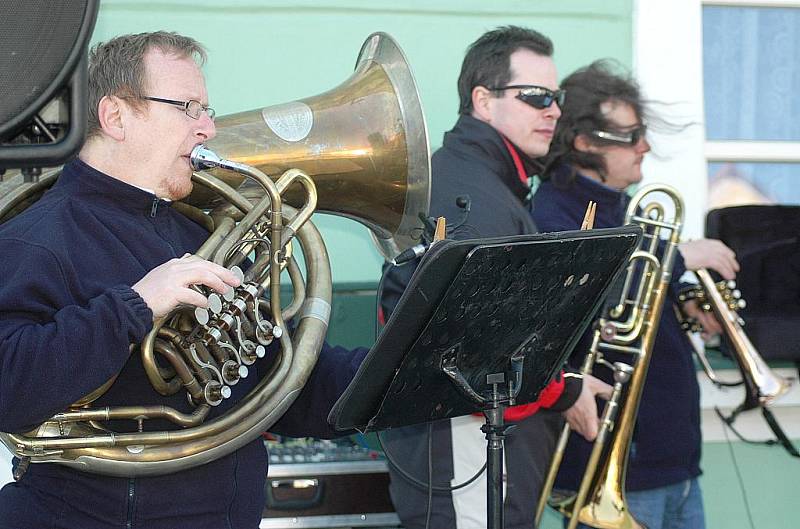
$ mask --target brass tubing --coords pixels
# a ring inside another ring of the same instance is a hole
[[[569,423],[565,422],[558,440],[555,451],[548,470],[537,504],[535,515],[534,527],[538,529],[549,497],[553,490],[558,471],[562,462],[571,431]],[[600,341],[600,334],[599,330],[595,330],[589,352],[584,358],[580,373],[584,375],[592,373],[596,357],[600,354],[598,351],[598,345]]]
[[[179,390],[181,386],[181,381],[177,378],[165,379],[162,374],[163,370],[159,366],[155,359],[156,332],[151,331],[146,337],[140,348],[140,352],[144,369],[149,381],[156,391],[165,396],[173,394]],[[169,359],[169,351],[164,355],[162,350],[162,355],[172,364],[180,359],[175,351],[175,358]],[[154,323],[154,330],[159,323],[163,323],[164,317]]]
[[[723,329],[723,333],[731,343],[733,356],[744,378],[751,383],[745,383],[747,392],[752,387],[759,394],[750,396],[759,405],[766,406],[787,392],[791,385],[790,381],[774,373],[760,355],[756,347],[752,343],[739,322],[738,315],[730,308],[717,289],[714,281],[706,269],[700,269],[695,272],[716,317]],[[748,405],[752,407],[754,403],[747,403],[747,396],[742,409],[747,409]]]
[[[591,450],[589,459],[587,463],[587,470],[597,468],[604,449],[606,445],[606,438],[613,429],[615,417],[617,412],[623,386],[622,382],[615,382],[613,389],[612,396],[606,404],[604,410],[599,431]],[[584,506],[590,489],[594,483],[594,477],[593,473],[587,471],[584,475],[579,488],[574,504]],[[581,515],[573,509],[567,529],[576,529]]]
[[[172,344],[174,351],[178,352],[184,361],[184,366],[192,372],[197,379],[199,379],[200,386],[203,386],[212,379],[206,372],[204,367],[200,366],[192,356],[190,351],[187,348],[182,335],[173,328],[164,326],[159,331],[159,336],[168,340]],[[198,355],[203,362],[213,364],[213,359],[210,358],[207,351],[198,349]],[[198,398],[195,394],[190,392],[193,398]],[[202,390],[198,388],[201,393]]]
[[[184,427],[192,426],[202,423],[210,408],[207,404],[202,404],[189,414],[180,412],[170,407],[162,405],[95,408],[97,409],[68,411],[55,415],[52,420],[59,422],[100,421],[117,420],[136,420],[140,418],[155,419],[165,419]]]
[[[169,361],[170,365],[175,369],[176,373],[182,384],[196,402],[201,402],[203,393],[201,387],[191,370],[182,357],[181,353],[173,346],[169,343],[160,339],[156,339],[156,343],[155,350]]]
[[[264,198],[249,211],[230,233],[229,235],[215,251],[210,260],[222,265],[227,266],[240,263],[226,263],[227,256],[234,245],[249,232],[253,225],[257,222],[269,211],[272,222],[271,226],[273,246],[276,246],[275,241],[280,241],[281,215],[281,198],[275,183],[265,174],[257,169],[233,162],[229,162],[229,166],[226,166],[250,177],[261,185],[265,192]],[[278,236],[274,236],[277,228]]]
[[[581,523],[590,527],[608,529],[633,529],[642,527],[630,513],[626,503],[624,491],[628,457],[637,413],[667,291],[669,287],[683,219],[683,203],[676,190],[667,185],[652,185],[641,188],[632,198],[626,213],[626,223],[637,222],[645,231],[639,251],[635,252],[627,269],[623,292],[616,307],[609,310],[608,316],[598,319],[591,348],[584,361],[581,372],[590,372],[593,363],[602,362],[602,350],[611,350],[632,354],[634,366],[632,375],[625,377],[628,387],[619,411],[617,400],[610,401],[603,413],[603,424],[596,440],[578,492],[570,504],[564,504],[558,509],[566,516],[570,517],[569,528]],[[655,211],[656,219],[647,219],[639,215],[640,206],[648,195],[655,192],[664,193],[674,202],[674,219],[670,223],[663,220],[663,208],[649,205],[643,208],[647,215]],[[569,426],[562,434],[537,507],[536,518],[539,522],[563,455],[562,443]],[[635,292],[631,292],[632,278],[637,272],[634,261],[645,260]],[[662,256],[657,257],[659,234],[662,230],[670,230]],[[615,365],[615,381],[620,383],[621,369]],[[622,388],[615,384],[614,392],[618,400]],[[620,308],[629,308],[626,321],[619,321],[625,314]],[[618,411],[619,417],[614,422],[614,416]]]
[[[631,302],[632,307],[628,319],[624,322],[618,322],[612,319],[603,320],[600,324],[612,326],[616,332],[613,341],[625,344],[631,343],[640,337],[646,314],[651,302],[649,293],[645,294],[637,288],[637,298]],[[640,260],[644,262],[644,267],[640,280],[640,284],[646,284],[650,292],[654,287],[653,282],[662,268],[660,261],[653,253],[640,250],[636,250],[632,255],[630,259],[632,265]],[[629,268],[627,278],[635,274],[635,268]]]
[[[208,259],[219,246],[225,238],[227,238],[235,226],[233,219],[227,218],[223,218],[217,223],[217,227],[210,237],[206,241],[194,254],[204,259]]]
[[[304,280],[298,264],[294,257],[291,257],[287,267],[293,289],[292,303],[283,310],[283,316],[284,320],[288,321],[292,320],[300,309],[306,297],[305,286]]]
[[[233,354],[226,348],[221,347],[216,343],[211,342],[208,347],[211,353],[217,361],[219,365],[221,365],[230,360],[236,360]]]

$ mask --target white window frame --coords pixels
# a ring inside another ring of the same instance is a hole
[[[684,238],[702,237],[708,193],[708,177],[707,164],[713,162],[729,162],[800,163],[800,141],[707,141],[704,122],[702,52],[702,6],[761,7],[781,7],[800,8],[799,0],[673,0],[666,2],[659,0],[634,0],[633,57],[634,71],[647,99],[669,103],[670,116],[675,116],[682,122],[701,123],[677,134],[663,135],[653,134],[654,149],[665,157],[647,156],[644,165],[644,183],[657,181],[671,183],[680,191],[684,199],[687,214]]]

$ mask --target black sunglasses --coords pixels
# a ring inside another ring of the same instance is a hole
[[[621,144],[627,146],[635,146],[642,139],[646,136],[647,129],[646,125],[640,125],[635,128],[624,132],[595,130],[591,132],[597,138],[610,143]]]
[[[539,109],[544,109],[548,108],[555,102],[559,107],[563,107],[566,94],[566,90],[556,90],[554,91],[544,87],[533,85],[508,85],[503,87],[487,88],[493,91],[499,91],[511,89],[520,89],[519,93],[514,97],[533,107]]]

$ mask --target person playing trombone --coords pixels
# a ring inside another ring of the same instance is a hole
[[[626,75],[615,72],[610,62],[598,61],[571,74],[561,84],[568,94],[541,177],[542,181],[532,199],[532,217],[541,231],[548,232],[578,229],[588,201],[596,201],[595,228],[622,226],[629,199],[626,190],[640,182],[642,177],[641,164],[650,147],[646,134],[645,117],[648,113],[637,83]],[[701,529],[705,526],[702,497],[699,485],[701,446],[699,391],[692,355],[692,347],[674,311],[668,306],[663,310],[643,391],[631,447],[625,489],[631,514],[650,529]],[[720,241],[703,239],[679,244],[667,301],[677,303],[678,282],[685,271],[703,268],[713,269],[726,279],[733,279],[739,268],[734,252]],[[556,482],[556,488],[577,491],[592,445],[573,433],[568,443]],[[690,304],[683,308],[703,326],[707,335],[721,330],[714,318]],[[590,331],[573,351],[571,362],[578,366],[589,349]],[[593,373],[599,377],[610,381],[610,371],[601,367]]]

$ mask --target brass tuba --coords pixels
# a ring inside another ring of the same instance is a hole
[[[321,236],[309,219],[315,210],[347,216],[368,226],[384,255],[391,258],[419,239],[429,203],[429,151],[425,123],[414,79],[402,52],[387,34],[375,33],[364,42],[353,75],[336,89],[304,100],[219,118],[217,138],[192,152],[195,190],[180,209],[206,226],[212,234],[196,254],[241,273],[242,285],[223,296],[207,292],[209,309],[178,309],[158,321],[139,348],[148,379],[159,394],[170,395],[185,390],[194,410],[188,414],[165,406],[91,408],[91,403],[113,384],[113,380],[27,434],[0,434],[3,442],[22,462],[22,470],[31,462],[55,462],[86,471],[115,476],[161,475],[200,465],[226,455],[254,439],[278,420],[299,394],[316,362],[328,325],[332,284],[327,253]],[[279,351],[269,373],[231,411],[207,421],[209,410],[231,396],[232,387],[248,373],[248,367],[261,360],[271,342],[278,341]],[[54,172],[34,184],[18,186],[0,205],[0,220],[12,216],[58,177]],[[142,421],[165,418],[181,428],[165,431],[142,431]],[[140,426],[131,432],[113,432],[104,426],[107,420],[127,419]],[[291,280],[294,298],[287,307],[281,301],[281,274],[284,269]],[[300,243],[305,263],[305,280],[293,253],[293,242]],[[293,317],[297,325],[291,336],[285,323]],[[247,258],[253,263],[243,273],[239,267]]]
[[[639,405],[667,291],[670,284],[675,255],[683,223],[683,202],[677,191],[668,185],[654,184],[643,187],[633,196],[626,212],[625,223],[641,225],[644,233],[640,247],[631,257],[619,298],[597,322],[590,349],[581,367],[582,374],[591,373],[595,363],[604,365],[614,370],[614,386],[612,396],[605,406],[601,419],[601,425],[577,494],[559,498],[549,498],[565,451],[570,432],[569,424],[563,428],[537,504],[535,526],[539,526],[547,502],[570,519],[568,527],[574,529],[579,522],[591,527],[607,529],[638,529],[643,527],[631,514],[626,502],[624,490],[628,456]],[[631,364],[619,362],[610,363],[604,357],[605,350],[630,354]],[[648,201],[655,194],[666,195],[672,202],[671,212],[660,201]],[[663,234],[666,240],[663,248],[659,249]]]

